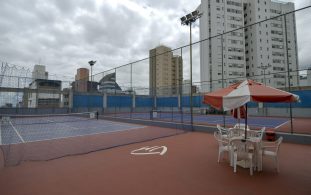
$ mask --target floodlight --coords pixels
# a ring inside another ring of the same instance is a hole
[[[184,16],[181,18],[180,18],[182,23],[186,21],[187,18]]]
[[[93,82],[92,71],[92,66],[95,66],[93,65],[97,62],[92,60],[88,62],[91,67],[91,82]]]
[[[191,14],[187,14],[186,16],[188,20],[192,18],[192,14],[190,13]]]
[[[96,63],[96,61],[92,61],[92,60],[87,63],[91,64],[89,65],[92,66]]]
[[[196,10],[192,12],[192,16],[195,17],[199,15],[199,14],[198,10]]]

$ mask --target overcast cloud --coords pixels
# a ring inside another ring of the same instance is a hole
[[[180,25],[179,18],[188,12],[194,10],[200,4],[200,0],[97,0],[51,0],[47,1],[41,0],[0,0],[0,60],[32,69],[34,64],[44,64],[50,74],[61,74],[73,77],[77,68],[88,67],[88,60],[98,60],[93,70],[96,73],[148,57],[150,49],[162,44],[175,48],[188,44],[189,36],[188,28]],[[305,66],[311,64],[311,39],[308,35],[311,31],[309,23],[311,19],[311,9],[307,9],[296,16],[297,24],[299,55],[300,65]],[[148,61],[144,61],[133,67],[135,73],[133,81],[148,83]],[[295,4],[297,9],[311,4],[311,0],[292,0]],[[199,81],[199,63],[195,60],[194,73],[195,81]],[[193,32],[193,41],[199,41],[199,30],[197,25]],[[187,78],[189,70],[188,66],[184,66],[184,77]],[[123,72],[129,72],[129,68],[124,68]],[[193,56],[198,59],[198,51]],[[197,46],[194,50],[199,51]]]

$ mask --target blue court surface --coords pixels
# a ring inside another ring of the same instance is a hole
[[[155,118],[154,116],[153,118],[152,114],[148,113],[119,113],[114,116],[118,117],[131,118],[135,119],[160,120],[168,121],[185,123],[189,123],[191,118],[189,113],[183,113],[183,114],[175,112],[176,113],[170,112],[158,112]],[[209,124],[213,125],[220,124],[222,125],[225,122],[226,125],[232,125],[232,126],[238,123],[238,119],[235,118],[231,116],[227,116],[219,115],[200,115],[194,114],[193,117],[193,122],[199,124]],[[289,118],[267,117],[254,117],[250,116],[252,117],[248,117],[248,125],[251,127],[259,127],[276,128],[285,124],[290,120]],[[240,123],[245,123],[244,119],[240,119]]]
[[[113,132],[122,131],[133,129],[144,128],[140,125],[136,125],[121,123],[114,122],[103,120],[99,120],[82,117],[72,116],[58,116],[56,117],[50,117],[18,118],[12,118],[7,121],[1,121],[0,138],[0,145],[3,144],[3,145],[37,141],[57,139],[64,138],[81,136],[90,135]]]

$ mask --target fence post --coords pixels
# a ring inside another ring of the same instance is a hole
[[[286,15],[284,15],[284,21],[285,31],[286,51],[286,55],[287,69],[288,85],[288,90],[290,93],[291,89],[290,74],[289,65],[289,61],[288,48],[288,44],[287,29]],[[290,113],[291,129],[291,134],[293,134],[293,127],[292,112],[292,103],[290,103]]]
[[[221,53],[222,59],[221,57],[222,65],[222,88],[224,88],[224,62],[223,57],[224,59],[223,50],[224,50],[223,47],[223,34],[221,34]],[[226,119],[225,115],[225,111],[223,109],[223,126],[226,127],[226,124],[225,119]]]

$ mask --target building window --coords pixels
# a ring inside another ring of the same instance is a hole
[[[236,13],[236,14],[240,14],[243,12],[240,10],[229,8],[227,8],[227,12]]]
[[[271,23],[271,26],[274,27],[278,28],[282,28],[282,24]]]
[[[237,2],[231,1],[227,1],[227,5],[232,5],[240,7],[242,6],[242,4]]]
[[[283,35],[283,32],[282,31],[272,30],[271,29],[271,34]]]

